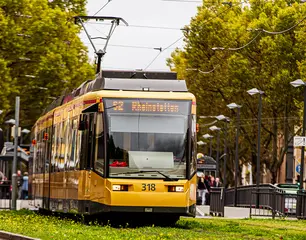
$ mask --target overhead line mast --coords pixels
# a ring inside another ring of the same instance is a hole
[[[97,56],[97,68],[96,73],[98,74],[101,70],[101,65],[102,59],[106,52],[106,49],[108,45],[110,38],[114,32],[115,28],[122,22],[127,26],[128,26],[128,24],[124,19],[119,17],[101,16],[76,16],[75,18],[74,16],[75,22],[76,24],[80,23],[82,26],[93,48],[95,53]],[[91,37],[88,32],[84,24],[86,20],[106,21],[110,21],[111,22],[110,29],[107,36],[105,37]],[[92,40],[94,39],[100,39],[105,40],[105,44],[103,48],[104,49],[102,49],[97,50]]]

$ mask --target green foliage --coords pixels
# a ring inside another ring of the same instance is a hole
[[[49,5],[54,8],[55,7],[59,7],[64,10],[73,12],[76,15],[83,15],[85,12],[85,6],[87,1],[83,0],[47,0],[49,1]]]
[[[80,27],[74,24],[73,15],[84,12],[85,6],[85,0],[63,1],[19,0],[0,0],[0,81],[1,92],[0,97],[0,109],[5,109],[4,118],[14,118],[14,108],[15,96],[19,95],[21,99],[21,113],[20,118],[22,127],[30,128],[46,106],[51,103],[52,99],[60,95],[66,90],[70,91],[84,81],[94,77],[94,72],[93,67],[89,64],[86,52],[86,48],[82,43],[78,35],[80,31]]]
[[[305,49],[305,24],[301,23],[292,30],[282,34],[270,34],[262,32],[255,29],[264,29],[271,32],[279,32],[287,29],[295,25],[305,16],[306,6],[298,1],[280,1],[252,0],[249,7],[241,8],[240,1],[232,1],[232,6],[216,3],[204,5],[198,8],[198,13],[191,21],[185,33],[185,39],[186,45],[184,50],[176,50],[168,61],[168,65],[174,70],[178,71],[178,75],[187,80],[190,90],[196,95],[198,104],[198,115],[216,115],[223,114],[229,116],[233,119],[230,129],[230,136],[229,145],[232,161],[228,161],[228,168],[233,169],[235,117],[235,111],[227,109],[226,105],[232,102],[242,105],[241,114],[242,133],[239,141],[240,155],[240,160],[244,162],[252,162],[255,167],[257,150],[256,146],[257,130],[258,96],[249,96],[246,91],[255,87],[266,92],[263,98],[262,131],[261,143],[262,147],[261,160],[272,174],[272,182],[276,181],[278,170],[284,159],[288,143],[294,134],[294,126],[301,123],[301,109],[299,104],[302,100],[302,89],[295,89],[288,83],[299,78],[305,79],[306,75]],[[197,69],[205,72],[214,69],[210,74],[204,74],[199,71],[190,71],[190,69]],[[226,50],[212,51],[213,47],[224,47]],[[203,127],[200,134],[204,134],[209,130]],[[200,124],[205,127],[204,120],[200,119]],[[278,139],[286,139],[282,144]]]
[[[88,240],[93,239],[182,239],[223,239],[227,240],[242,239],[280,239],[281,236],[284,239],[292,239],[301,240],[306,238],[306,232],[301,230],[305,228],[305,221],[285,220],[272,220],[262,219],[258,220],[250,219],[245,219],[239,220],[214,218],[196,219],[183,218],[177,222],[176,227],[148,227],[130,228],[126,227],[114,228],[110,226],[100,226],[94,223],[88,225],[84,225],[80,223],[69,220],[61,220],[54,217],[37,215],[29,211],[2,211],[0,215],[1,224],[0,230],[2,230],[42,239],[63,239],[67,240],[72,239],[84,239]]]

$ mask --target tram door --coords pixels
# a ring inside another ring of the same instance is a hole
[[[94,153],[95,129],[96,124],[95,121],[95,113],[87,113],[83,115],[83,121],[86,122],[86,129],[82,130],[83,131],[82,138],[82,148],[81,157],[82,161],[81,166],[82,169],[89,169],[93,168]]]

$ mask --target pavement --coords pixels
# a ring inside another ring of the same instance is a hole
[[[24,209],[29,209],[29,200],[17,200],[16,203],[16,208],[17,210]],[[7,199],[0,199],[0,209],[9,209],[11,205],[11,200]]]
[[[230,207],[225,207],[224,212],[224,217],[227,218],[235,218],[239,219],[248,218],[250,217],[250,209],[248,208]],[[196,210],[196,217],[199,218],[209,218],[213,216],[210,216],[210,206],[206,205],[197,205]]]

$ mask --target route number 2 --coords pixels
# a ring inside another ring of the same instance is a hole
[[[142,184],[142,191],[148,191],[146,190],[151,191],[155,191],[156,189],[156,188],[155,184]]]

